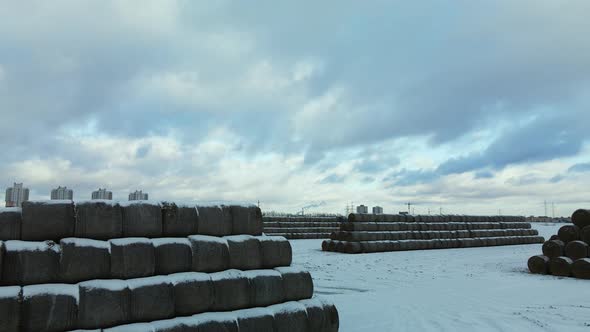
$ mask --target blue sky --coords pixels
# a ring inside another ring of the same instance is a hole
[[[416,212],[482,213],[542,214],[544,200],[556,203],[556,214],[568,215],[577,207],[590,205],[590,52],[589,1],[431,1],[419,3],[403,1],[303,1],[281,4],[271,1],[38,1],[0,2],[0,169],[0,183],[25,182],[35,198],[47,198],[51,188],[61,184],[74,188],[76,198],[86,198],[93,189],[107,186],[123,199],[130,190],[143,189],[155,199],[261,201],[262,208],[294,212],[307,205],[318,206],[311,211],[342,212],[348,202],[383,205],[386,212],[397,212],[409,201],[415,203]]]

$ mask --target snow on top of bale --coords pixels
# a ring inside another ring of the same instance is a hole
[[[248,318],[255,318],[263,316],[272,315],[271,311],[268,309],[264,307],[256,307],[258,308],[253,308],[243,309],[236,312],[237,315],[241,318],[247,319]]]
[[[297,312],[303,310],[305,310],[305,307],[301,303],[294,301],[291,301],[280,304],[273,305],[267,308],[273,312],[276,313],[284,313]]]
[[[178,273],[170,275],[167,276],[170,281],[174,285],[192,281],[207,281],[211,280],[211,278],[210,274],[199,272],[185,272],[181,273]]]
[[[283,242],[288,240],[285,237],[281,236],[273,236],[264,235],[257,237],[260,241],[270,241]]]
[[[197,241],[209,242],[218,243],[222,243],[227,244],[227,240],[224,238],[214,236],[202,235],[192,235],[188,238]]]
[[[162,284],[170,284],[170,278],[167,276],[154,276],[150,277],[145,277],[127,280],[127,282],[129,289],[133,290],[141,287],[157,285]]]
[[[109,249],[110,247],[109,243],[106,241],[95,240],[91,239],[79,238],[63,238],[65,239],[61,239],[60,244],[69,244],[80,247],[92,247],[102,249]]]
[[[94,280],[86,281],[79,283],[79,286],[94,289],[104,289],[112,291],[120,291],[125,289],[129,286],[125,280],[112,279],[106,280]]]
[[[210,275],[212,280],[226,280],[235,279],[244,276],[244,275],[241,270],[234,269],[230,269],[225,271],[212,273]]]
[[[293,266],[286,266],[284,267],[277,267],[273,270],[279,271],[281,273],[308,273],[308,271],[302,268]]]
[[[212,200],[210,201],[198,201],[194,203],[197,207],[213,207],[230,206],[251,207],[256,207],[257,205],[250,202],[242,201],[228,201],[216,200]]]
[[[224,236],[223,238],[227,240],[230,240],[234,242],[244,242],[249,241],[253,239],[255,239],[257,238],[251,235],[247,235],[243,234],[245,235],[236,235]]]
[[[59,252],[60,250],[59,246],[52,241],[46,241],[42,242],[32,241],[9,240],[4,242],[7,251],[44,251],[50,249]]]
[[[94,200],[76,200],[74,201],[76,205],[90,205],[99,203],[111,206],[115,206],[120,205],[120,202],[116,200],[96,199],[92,199]]]
[[[151,323],[134,323],[132,324],[122,325],[115,327],[104,329],[102,330],[105,332],[152,332],[156,329],[154,329],[154,325]]]
[[[18,297],[19,294],[21,290],[21,287],[17,286],[8,286],[6,287],[0,287],[0,298],[11,298]]]
[[[158,247],[163,245],[176,244],[183,244],[190,245],[190,242],[188,238],[176,238],[171,237],[167,238],[155,238],[151,240],[154,246]]]
[[[119,205],[122,207],[127,207],[135,205],[149,205],[161,207],[161,205],[159,201],[151,200],[136,200],[132,201],[125,201],[119,202]]]
[[[58,205],[71,204],[75,203],[71,200],[30,200],[23,203],[27,203],[39,205]]]
[[[223,322],[234,321],[238,318],[237,317],[235,313],[235,312],[228,311],[230,312],[207,312],[199,314],[192,316],[194,319],[197,319],[197,322],[218,322],[222,323]]]
[[[248,277],[253,277],[251,278],[262,276],[270,276],[272,277],[281,276],[281,273],[275,270],[269,269],[261,269],[257,270],[252,270],[244,271],[243,274]]]
[[[0,213],[12,213],[16,212],[17,213],[22,213],[22,208],[20,207],[0,207]]]
[[[151,240],[147,238],[139,237],[128,237],[130,238],[125,238],[113,239],[109,240],[110,243],[123,246],[123,245],[136,244],[152,244]]]
[[[62,295],[71,296],[75,298],[78,303],[79,297],[79,290],[78,285],[68,284],[42,284],[40,285],[32,285],[23,287],[23,297],[26,299],[34,296],[47,294],[50,295]]]

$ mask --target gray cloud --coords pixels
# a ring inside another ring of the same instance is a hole
[[[568,173],[577,173],[590,172],[590,163],[580,163],[572,166],[568,169]]]

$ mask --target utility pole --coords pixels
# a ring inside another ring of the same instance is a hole
[[[552,218],[555,218],[555,205],[553,201],[552,204]]]
[[[408,213],[411,213],[411,203],[409,202],[407,203],[408,207]]]

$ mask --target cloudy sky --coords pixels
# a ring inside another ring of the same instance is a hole
[[[545,201],[554,202],[556,215],[569,215],[577,207],[590,205],[590,0],[406,1],[266,1],[12,1],[0,1],[0,186],[24,181],[34,199],[48,198],[50,189],[62,184],[74,189],[76,199],[86,199],[96,187],[109,187],[117,198],[125,199],[129,190],[144,189],[154,199],[260,201],[262,209],[292,212],[313,204],[309,211],[343,212],[347,203],[384,206],[386,212],[399,212],[409,200],[417,212],[470,213],[543,214]]]

